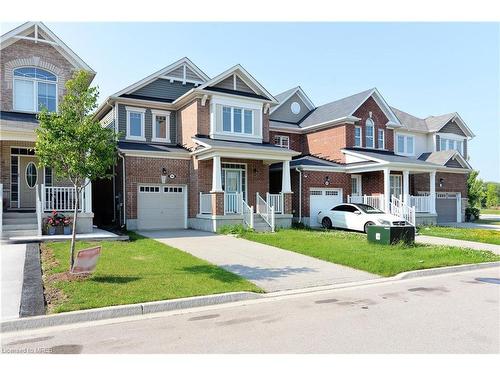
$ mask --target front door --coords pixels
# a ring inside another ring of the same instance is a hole
[[[362,194],[362,189],[361,180],[362,176],[360,175],[352,175],[351,178],[351,196],[361,196]]]
[[[390,196],[394,195],[395,197],[399,199],[401,194],[402,194],[402,176],[400,175],[390,175]]]
[[[241,174],[239,170],[225,170],[225,192],[230,193],[240,193],[241,191]]]
[[[36,158],[28,156],[20,156],[19,164],[20,174],[19,179],[20,201],[20,208],[36,208],[36,185],[39,179],[39,172],[36,166]]]

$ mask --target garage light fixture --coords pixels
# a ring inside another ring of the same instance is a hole
[[[330,183],[330,178],[329,176],[325,176],[325,179],[324,184],[328,186]]]
[[[439,181],[439,187],[443,187],[444,183],[444,178],[440,178]]]

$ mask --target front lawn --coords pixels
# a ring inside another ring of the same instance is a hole
[[[418,230],[422,235],[426,235],[440,237],[463,240],[473,241],[493,244],[500,245],[500,231],[491,229],[456,228],[452,227],[431,226],[429,227],[423,227]]]
[[[153,301],[237,291],[246,291],[263,292],[260,288],[236,275],[179,250],[130,232],[131,241],[106,241],[95,243],[77,242],[77,250],[98,245],[102,246],[102,252],[95,272],[88,278],[75,277],[68,274],[69,243],[46,243],[42,245],[42,262],[44,285],[50,313]]]
[[[473,221],[475,222],[473,223],[484,224],[492,225],[496,225],[500,226],[500,220],[496,219],[478,219]]]
[[[485,214],[500,215],[500,209],[495,209],[489,208],[491,209],[481,209],[480,212],[481,214]]]
[[[419,244],[414,246],[395,245],[391,246],[368,243],[365,234],[335,230],[323,231],[299,229],[286,229],[271,233],[262,233],[246,232],[241,235],[246,239],[282,248],[327,261],[351,267],[384,276],[392,276],[405,271],[454,265],[496,261],[500,260],[500,256],[488,252],[452,247],[423,245]]]

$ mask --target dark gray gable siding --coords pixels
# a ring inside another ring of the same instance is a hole
[[[181,96],[194,87],[194,84],[188,83],[184,84],[181,82],[175,81],[171,83],[169,80],[159,78],[154,81],[143,87],[131,93],[131,94],[157,98],[174,100]]]
[[[461,164],[456,160],[452,159],[450,159],[445,165],[446,167],[457,168],[463,168]]]
[[[120,104],[118,106],[118,129],[120,133],[120,140],[126,140],[126,130],[127,118],[126,105]],[[150,108],[146,108],[145,119],[145,132],[146,142],[151,142],[152,134],[152,113]],[[177,144],[177,133],[176,120],[177,116],[175,111],[170,111],[170,138],[171,144]]]
[[[309,111],[309,110],[305,103],[301,99],[297,93],[295,93],[275,111],[270,115],[270,120],[274,120],[290,122],[296,123],[300,121]],[[301,109],[298,114],[294,114],[291,110],[291,105],[294,101],[300,104]]]
[[[467,136],[465,134],[459,126],[454,121],[450,121],[438,132],[443,133],[449,133],[462,136]]]
[[[436,135],[436,151],[440,151],[440,136],[438,135]]]

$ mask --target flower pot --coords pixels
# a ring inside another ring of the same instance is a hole
[[[64,230],[64,235],[70,235],[72,232],[72,228],[69,226],[64,226],[63,229],[64,227],[63,232]]]
[[[56,229],[56,233],[57,235],[61,235],[64,234],[64,227],[60,226],[55,227]]]
[[[56,233],[56,227],[52,226],[48,226],[48,231],[47,229],[48,235],[55,235]]]

